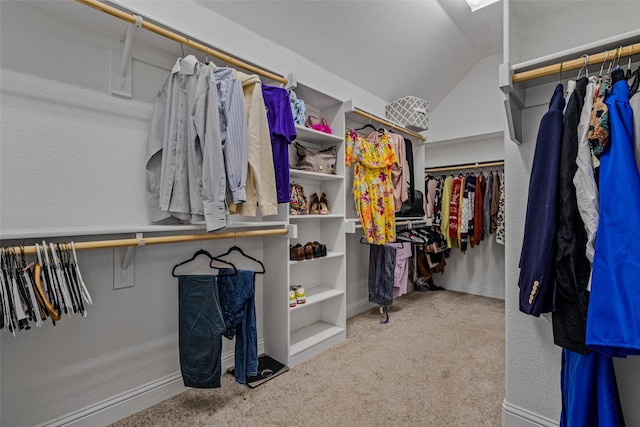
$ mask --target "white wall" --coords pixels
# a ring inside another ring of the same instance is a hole
[[[502,95],[498,87],[498,67],[502,60],[502,54],[497,54],[479,60],[475,65],[454,88],[444,100],[430,113],[429,122],[429,141],[435,142],[486,134],[504,130],[504,116],[502,104]],[[434,76],[426,80],[431,84],[437,84],[438,79]]]
[[[506,395],[503,407],[503,426],[557,425],[561,411],[560,376],[561,353],[560,348],[554,345],[550,320],[545,316],[537,318],[520,313],[518,309],[518,265],[523,234],[529,179],[539,122],[546,110],[554,87],[554,83],[529,89],[526,94],[527,106],[523,113],[523,144],[518,146],[505,137],[505,167],[507,175],[506,200],[506,352]],[[511,25],[513,38],[515,29],[526,30],[525,40],[515,40],[512,46],[521,45],[521,51],[511,52],[516,62],[559,51],[637,28],[640,2],[540,2],[553,7],[548,11],[549,15],[540,15],[540,10],[532,15],[525,15],[528,2],[511,2],[517,4],[519,13]],[[626,425],[640,425],[640,409],[637,404],[637,398],[640,393],[640,358],[630,358],[615,361],[615,365]],[[594,16],[598,16],[598,25],[592,26]]]
[[[32,236],[65,228],[143,227],[148,225],[144,195],[144,162],[147,126],[155,96],[180,51],[179,45],[149,34],[137,34],[133,52],[133,99],[113,97],[110,92],[110,60],[119,67],[118,39],[126,24],[76,2],[0,2],[0,9],[1,48],[0,197],[0,229],[4,240],[8,234]],[[85,318],[78,316],[19,333],[15,338],[3,331],[0,335],[0,424],[10,426],[49,424],[104,425],[184,390],[179,373],[177,342],[177,287],[170,268],[202,246],[218,254],[233,244],[225,240],[212,243],[163,245],[136,249],[134,287],[113,290],[113,275],[120,273],[113,249],[79,252],[79,262],[95,303]],[[355,104],[371,112],[383,112],[383,101],[294,54],[272,44],[192,3],[137,2],[137,6],[158,14],[158,18],[186,29],[199,28],[198,37],[280,73],[295,72],[301,82],[342,99],[353,99]],[[247,253],[264,260],[267,239],[244,239],[239,243]],[[259,343],[262,347],[263,279],[260,275],[256,284]],[[233,341],[224,341],[224,366],[232,364]],[[129,237],[132,235],[77,236],[76,241]],[[5,245],[33,244],[33,239],[1,241]],[[207,25],[192,26],[198,20],[206,21]],[[153,49],[138,41],[152,41]],[[283,243],[283,264],[287,262]],[[116,28],[107,33],[102,27]]]

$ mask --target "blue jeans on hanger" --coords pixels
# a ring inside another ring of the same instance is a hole
[[[230,339],[236,336],[235,351],[235,378],[237,383],[246,384],[246,376],[256,376],[258,369],[258,356],[257,333],[255,306],[255,271],[237,269],[237,274],[233,275],[233,269],[220,269],[217,281],[221,307],[226,328],[222,335]]]
[[[180,275],[179,280],[179,342],[180,364],[184,385],[188,387],[201,388],[220,388],[222,339],[221,335],[225,328],[216,282],[216,277],[212,275]]]

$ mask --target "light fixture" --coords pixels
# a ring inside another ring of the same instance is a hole
[[[471,9],[472,13],[480,9],[496,2],[500,0],[466,0],[466,1]]]

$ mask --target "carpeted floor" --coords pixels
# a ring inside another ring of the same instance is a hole
[[[504,397],[504,301],[449,291],[421,292],[416,291],[395,300],[390,309],[390,324],[378,324],[381,316],[376,308],[348,320],[347,341],[253,389],[235,383],[232,375],[224,374],[221,388],[209,390],[193,389],[114,424],[118,427],[133,426],[352,426],[501,426],[501,404]]]

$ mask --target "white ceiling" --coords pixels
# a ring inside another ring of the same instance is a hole
[[[411,95],[428,100],[432,109],[439,104],[479,59],[502,51],[502,2],[497,3],[472,13],[464,0],[328,1],[307,0],[301,1],[216,1],[196,0],[202,5],[268,39],[305,57],[327,70],[388,101]]]

